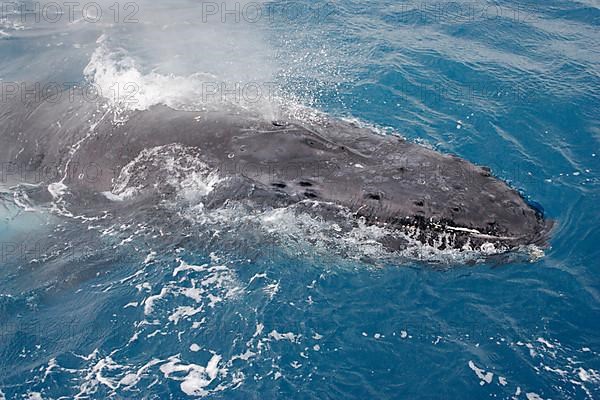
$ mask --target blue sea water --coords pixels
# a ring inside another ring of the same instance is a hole
[[[220,399],[320,398],[385,399],[592,399],[600,397],[600,232],[597,224],[600,214],[600,4],[594,0],[531,2],[500,1],[408,2],[339,0],[260,3],[263,11],[271,7],[271,17],[242,14],[239,23],[216,23],[201,4],[186,1],[139,3],[138,22],[21,23],[12,13],[0,20],[0,83],[23,81],[83,82],[92,65],[98,85],[129,79],[154,90],[144,93],[144,102],[172,102],[201,73],[232,81],[276,83],[288,99],[338,117],[351,118],[488,167],[543,210],[556,224],[543,256],[501,264],[436,258],[424,253],[411,260],[377,262],[378,249],[367,240],[327,241],[320,221],[295,219],[286,213],[259,215],[231,209],[212,216],[180,204],[151,204],[115,215],[97,213],[94,218],[68,218],[52,207],[30,204],[11,188],[2,185],[0,299],[0,399],[178,399],[200,397]]]

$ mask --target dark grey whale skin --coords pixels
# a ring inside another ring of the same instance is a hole
[[[394,135],[383,135],[349,122],[324,117],[318,122],[310,123],[292,119],[273,122],[257,114],[238,110],[195,112],[179,111],[163,106],[128,113],[126,122],[115,125],[112,111],[103,116],[102,107],[77,97],[68,101],[15,101],[2,104],[0,111],[0,160],[3,164],[3,180],[8,181],[27,181],[35,171],[70,171],[64,181],[72,192],[78,188],[99,192],[110,191],[116,174],[144,149],[175,143],[195,148],[202,160],[222,176],[236,177],[252,186],[252,190],[231,190],[231,198],[248,197],[265,206],[283,206],[310,200],[347,207],[357,218],[364,217],[365,223],[396,228],[408,232],[422,242],[432,243],[441,233],[448,238],[442,246],[460,248],[466,243],[475,248],[485,243],[493,243],[507,250],[530,244],[545,245],[551,224],[514,190],[482,168],[455,156],[442,154]],[[47,183],[58,181],[61,177],[39,174],[34,178]],[[401,248],[403,243],[390,240],[389,247]],[[327,217],[330,209],[314,207]]]

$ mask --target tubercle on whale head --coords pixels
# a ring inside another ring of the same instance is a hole
[[[450,218],[427,216],[423,213],[407,214],[394,214],[392,205],[382,201],[387,199],[385,194],[377,195],[376,199],[370,196],[371,191],[365,196],[356,197],[346,205],[352,210],[352,215],[357,218],[363,218],[368,223],[388,227],[403,233],[409,233],[416,236],[419,241],[431,245],[442,236],[447,237],[447,246],[459,248],[469,244],[476,247],[492,243],[507,250],[515,249],[523,246],[534,245],[544,248],[549,247],[550,234],[555,222],[544,217],[543,213],[538,209],[530,207],[528,203],[523,202],[522,226],[513,226],[509,225],[499,226],[494,222],[490,224],[480,223],[475,219],[471,225],[463,225]],[[416,201],[417,205],[424,207],[423,202]]]

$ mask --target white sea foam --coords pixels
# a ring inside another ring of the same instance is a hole
[[[200,346],[198,344],[194,343],[191,345],[190,346],[190,351],[195,352],[197,352],[201,350]]]
[[[537,394],[538,393],[533,392],[529,392],[525,394],[527,395],[526,396],[527,400],[542,400],[544,399]]]
[[[48,192],[51,194],[53,198],[57,199],[63,196],[68,188],[63,182],[56,182],[49,184],[47,188]]]
[[[211,192],[223,180],[197,156],[200,150],[175,143],[142,150],[133,160],[123,167],[113,185],[111,192],[104,195],[111,199],[123,200],[135,197],[143,191],[154,190],[164,191],[168,188],[175,188],[181,199],[188,201],[197,201]]]
[[[300,339],[300,335],[295,334],[291,332],[284,333],[280,333],[275,330],[272,330],[268,335],[268,337],[277,341],[284,340],[288,340],[288,341],[297,343]]]
[[[538,373],[545,372],[548,379],[556,382],[555,386],[563,398],[572,397],[572,390],[582,390],[585,394],[585,398],[592,400],[595,398],[593,391],[600,385],[600,373],[585,365],[584,361],[578,358],[578,351],[564,346],[556,339],[536,336],[531,342],[521,341],[511,342],[507,340],[490,337],[498,345],[525,348],[531,357],[536,359],[537,366],[532,367]],[[469,366],[475,373],[480,380],[480,385],[493,383],[493,374],[477,366],[473,361],[469,361]],[[536,400],[543,399],[543,395],[515,385],[515,393],[512,399],[517,399],[523,392],[528,399]],[[504,376],[498,375],[497,386],[504,387],[510,385],[509,380]],[[493,391],[489,394],[493,395]]]
[[[482,385],[491,383],[493,379],[493,373],[489,372],[487,372],[483,369],[476,366],[473,361],[470,360],[468,363],[470,369],[474,371],[477,377],[481,380],[480,383]]]
[[[202,366],[195,364],[185,364],[176,356],[170,357],[167,363],[161,365],[160,369],[166,378],[181,381],[180,386],[181,390],[189,396],[195,396],[204,397],[212,393],[208,388],[211,384],[219,375],[223,377],[227,376],[227,369],[223,367],[221,362],[222,356],[214,354],[206,366]],[[182,378],[179,373],[187,374]]]
[[[169,311],[168,320],[176,325],[183,319],[187,319],[205,311],[205,307],[213,308],[219,303],[236,296],[240,291],[235,274],[226,265],[192,265],[183,260],[179,260],[179,265],[172,271],[172,277],[178,279],[167,283],[158,293],[146,298],[144,302],[144,315],[152,315],[155,311],[156,302],[163,301],[170,296],[183,296],[194,301],[198,306],[186,305],[180,305]]]
[[[181,260],[177,260],[178,264],[170,271],[164,271],[165,283],[142,301],[133,301],[131,305],[144,304],[144,319],[134,324],[136,330],[129,341],[122,347],[118,347],[108,353],[96,349],[91,354],[84,356],[75,355],[85,365],[79,369],[66,369],[55,362],[46,369],[46,375],[55,370],[77,375],[78,393],[74,396],[77,400],[92,397],[101,391],[120,396],[129,391],[136,392],[148,385],[148,379],[155,380],[158,369],[166,379],[178,381],[181,391],[190,396],[202,397],[217,392],[236,387],[242,383],[244,378],[240,371],[228,372],[235,363],[247,362],[258,353],[249,347],[240,354],[233,356],[228,360],[196,343],[188,345],[192,355],[203,357],[210,356],[206,364],[189,362],[180,355],[175,355],[165,360],[150,358],[143,364],[128,364],[128,356],[123,357],[122,352],[127,351],[130,345],[151,341],[160,336],[175,335],[174,342],[181,341],[190,326],[195,330],[210,317],[206,312],[207,308],[232,298],[239,293],[239,284],[233,271],[225,265],[211,263],[221,258],[213,255],[210,263],[197,265]],[[261,337],[262,329],[257,329],[258,334],[247,346],[252,346],[266,339]],[[140,292],[140,296],[146,296],[145,292]]]
[[[418,238],[421,234],[420,228],[408,227],[404,229],[371,225],[367,224],[363,218],[356,219],[350,211],[342,207],[338,207],[337,217],[331,221],[305,211],[305,204],[311,202],[307,201],[300,204],[266,211],[258,216],[261,226],[270,233],[276,234],[280,242],[285,246],[286,238],[288,243],[303,243],[304,249],[311,249],[306,253],[330,254],[334,251],[347,257],[361,259],[366,256],[376,260],[399,256],[408,259],[415,259],[433,262],[456,263],[482,259],[482,256],[502,253],[505,249],[496,247],[490,243],[485,243],[479,248],[472,248],[468,245],[462,249],[455,249],[447,245],[453,240],[452,233],[438,234],[432,244],[421,242]],[[382,245],[381,240],[388,236],[400,238],[404,241],[405,247],[395,253]],[[340,219],[347,226],[342,229],[339,223]]]
[[[554,345],[553,345],[543,338],[539,337],[541,338],[537,338],[537,342],[541,343],[548,348],[552,349],[553,347],[554,349]]]
[[[33,206],[32,202],[25,190],[18,190],[18,188],[14,188],[13,193],[13,201],[15,205],[19,207],[25,212],[36,212],[39,210],[34,206]]]
[[[163,298],[170,292],[170,288],[166,287],[165,287],[163,288],[162,288],[159,294],[148,297],[144,302],[144,313],[147,315],[151,314],[154,310],[154,302]]]
[[[591,369],[587,370],[581,367],[579,367],[577,371],[577,374],[581,381],[586,382],[596,383],[596,384],[600,383],[600,374],[598,371]]]

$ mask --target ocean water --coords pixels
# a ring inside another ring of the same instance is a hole
[[[187,182],[167,150],[161,154],[186,201],[156,201],[111,209],[109,205],[73,210],[58,196],[45,202],[35,200],[34,189],[0,183],[0,399],[269,399],[273,398],[430,399],[591,399],[600,398],[600,232],[597,224],[600,213],[600,4],[594,0],[531,2],[500,1],[406,2],[305,1],[204,3],[179,1],[117,3],[81,4],[73,14],[32,2],[25,3],[28,11],[3,4],[0,20],[0,81],[3,98],[16,82],[67,87],[91,84],[103,96],[102,111],[116,120],[130,109],[148,109],[160,103],[179,108],[211,107],[232,101],[274,118],[283,107],[309,119],[321,112],[353,120],[486,166],[541,207],[555,223],[549,246],[528,259],[495,264],[462,254],[421,248],[400,259],[385,253],[372,238],[377,234],[365,226],[342,237],[326,221],[287,209],[259,212],[235,204],[209,213],[199,201],[189,201],[201,187]],[[244,95],[243,88],[261,87],[261,96]]]

